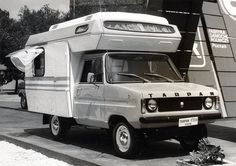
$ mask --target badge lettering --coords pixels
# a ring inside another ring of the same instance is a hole
[[[175,93],[176,98],[178,95],[179,97],[179,93]]]

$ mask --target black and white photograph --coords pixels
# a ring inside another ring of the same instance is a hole
[[[236,0],[37,0],[0,0],[0,166],[40,166],[45,165],[58,166],[236,166]]]

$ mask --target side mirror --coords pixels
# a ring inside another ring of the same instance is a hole
[[[94,82],[94,73],[88,73],[87,78],[87,82],[92,83]]]

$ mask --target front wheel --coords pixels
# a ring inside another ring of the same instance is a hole
[[[55,116],[51,116],[49,125],[50,129],[52,135],[55,140],[60,140],[64,139],[67,133],[70,128],[71,127],[69,123],[65,121],[62,117]]]
[[[135,153],[136,155],[137,149],[136,142],[135,133],[134,129],[128,124],[124,122],[119,122],[121,123],[116,124],[113,130],[113,140],[114,148],[118,156],[125,158],[131,158]]]

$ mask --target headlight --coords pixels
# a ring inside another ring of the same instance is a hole
[[[206,99],[205,97],[204,106],[206,109],[211,109],[213,106],[213,99],[209,97],[207,97]]]
[[[150,112],[155,112],[157,109],[157,101],[153,99],[151,99],[147,101],[147,111]]]

